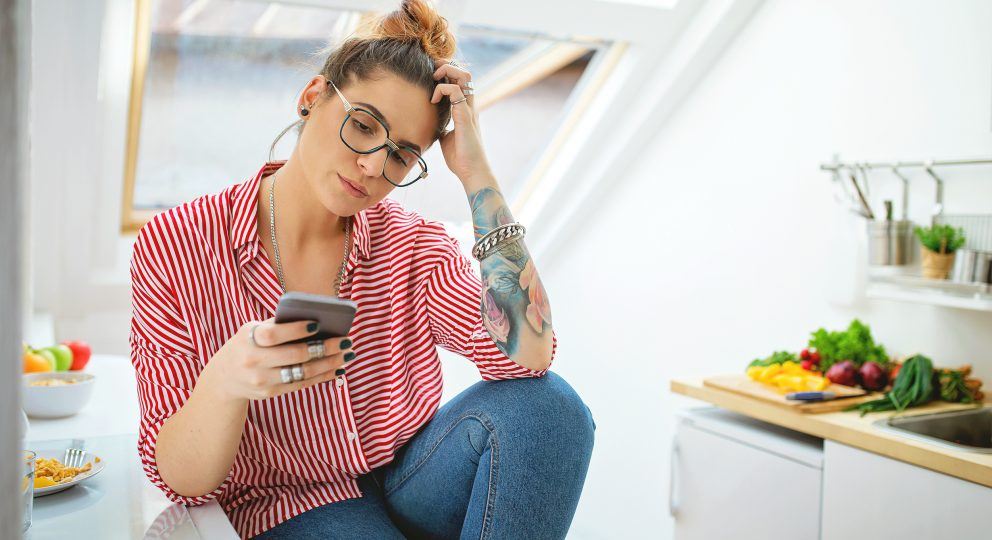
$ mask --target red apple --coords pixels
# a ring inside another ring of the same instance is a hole
[[[67,346],[72,352],[72,363],[69,369],[73,371],[83,370],[89,361],[91,356],[91,348],[85,341],[65,341],[61,343]]]

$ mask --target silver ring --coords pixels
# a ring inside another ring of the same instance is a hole
[[[312,360],[324,357],[326,353],[324,342],[325,341],[317,339],[319,340],[311,340],[307,342],[308,360]]]
[[[471,87],[467,87],[462,89],[463,95],[468,96],[474,95],[474,91]]]
[[[293,381],[293,374],[291,369],[287,367],[280,368],[280,378],[283,383],[289,383]]]
[[[254,335],[255,330],[260,326],[262,325],[260,324],[256,324],[250,329],[249,336],[249,340],[252,345],[256,347],[260,347],[259,346],[255,340]]]
[[[464,88],[466,88],[470,90],[472,90],[474,89],[473,82],[470,80],[469,80],[464,83]]]
[[[293,381],[296,382],[302,381],[305,378],[304,375],[302,364],[296,364],[291,367],[292,377]]]
[[[450,102],[452,106],[463,102],[467,100],[467,97],[464,97],[458,100]]]

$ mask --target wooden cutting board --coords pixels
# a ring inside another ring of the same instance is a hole
[[[788,400],[784,397],[786,392],[780,393],[775,387],[752,380],[744,374],[735,374],[709,377],[703,380],[703,385],[745,395],[799,412],[813,414],[839,411],[853,404],[864,402],[882,397],[881,393],[867,393],[864,389],[836,384],[832,384],[824,390],[834,392],[838,397],[831,400],[816,402],[809,402]]]

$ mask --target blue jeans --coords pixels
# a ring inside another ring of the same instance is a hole
[[[420,538],[505,539],[564,539],[577,506],[593,449],[595,425],[591,412],[565,380],[550,370],[544,377],[498,381],[479,381],[443,405],[426,425],[398,451],[393,461],[357,478],[363,496],[318,507],[287,520],[257,537],[267,539],[283,538],[386,539]]]

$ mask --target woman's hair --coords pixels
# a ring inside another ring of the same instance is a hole
[[[447,22],[427,0],[402,0],[400,7],[394,11],[369,19],[351,36],[343,42],[321,53],[328,55],[319,74],[341,87],[351,80],[367,80],[382,71],[390,72],[423,89],[430,96],[438,82],[432,77],[437,68],[436,61],[450,61],[455,53],[456,45],[455,38],[448,28]],[[450,119],[450,110],[445,96],[438,105],[438,126],[435,136],[435,140],[441,136]],[[324,97],[333,97],[333,89],[328,89]]]

